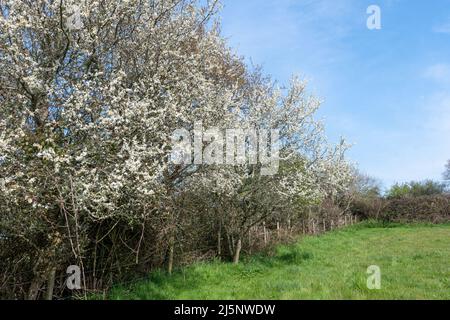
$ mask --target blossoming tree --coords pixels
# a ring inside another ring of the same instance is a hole
[[[16,270],[21,270],[25,281],[29,281],[27,297],[34,300],[45,286],[47,299],[52,297],[56,273],[64,271],[67,265],[76,263],[85,271],[95,274],[99,264],[106,269],[119,264],[114,250],[121,246],[131,252],[137,265],[148,243],[146,234],[159,241],[154,244],[172,269],[177,238],[188,223],[195,221],[195,208],[217,209],[209,219],[220,222],[236,240],[233,259],[238,262],[242,237],[249,228],[272,214],[292,210],[294,203],[316,201],[345,187],[350,172],[344,159],[345,145],[329,146],[324,137],[322,124],[313,117],[320,104],[318,100],[307,95],[304,82],[294,79],[288,90],[276,89],[273,82],[252,71],[226,46],[214,17],[217,7],[216,1],[179,0],[28,1],[7,0],[0,2],[0,233],[5,269],[13,279],[18,279]],[[196,164],[176,165],[170,162],[172,133],[179,128],[191,129],[198,120],[206,127],[279,130],[280,169],[274,175],[264,176],[258,164],[208,166]],[[181,217],[180,196],[199,192],[208,196],[197,199],[190,215]],[[13,254],[18,250],[23,254],[19,257]],[[125,232],[116,232],[121,225]]]

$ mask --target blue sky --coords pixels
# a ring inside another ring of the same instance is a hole
[[[394,183],[431,178],[439,181],[447,159],[450,159],[450,0],[247,0],[224,0],[222,14],[222,33],[237,52],[255,64],[262,65],[266,73],[270,74],[281,83],[287,83],[293,73],[309,80],[309,91],[325,100],[320,115],[325,121],[329,138],[336,141],[341,135],[354,145],[348,157],[358,164],[362,171],[380,179],[386,187]],[[365,24],[369,16],[366,12],[368,5],[377,4],[381,9],[381,30],[369,30]]]

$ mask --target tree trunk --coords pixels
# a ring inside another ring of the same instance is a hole
[[[53,294],[55,282],[56,268],[53,268],[50,272],[49,277],[47,283],[47,287],[45,297],[46,300],[52,300],[53,298]]]
[[[240,252],[242,248],[242,242],[240,236],[237,242],[234,256],[233,261],[234,264],[238,264],[239,262],[240,256]]]

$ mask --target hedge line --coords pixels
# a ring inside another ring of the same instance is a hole
[[[352,210],[354,214],[359,216],[363,219],[375,219],[390,222],[412,223],[416,222],[441,223],[445,223],[450,222],[450,195],[435,195],[431,196],[408,197],[393,199],[357,199],[352,206]]]

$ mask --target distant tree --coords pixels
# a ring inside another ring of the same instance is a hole
[[[411,192],[412,196],[416,196],[431,195],[441,194],[445,192],[445,184],[438,182],[427,180],[428,181],[420,182],[413,182],[409,185],[411,185]]]
[[[446,165],[446,169],[444,173],[443,174],[444,180],[450,180],[450,161],[449,159]]]
[[[381,194],[381,182],[375,178],[368,176],[365,175],[361,177],[362,181],[360,182],[361,184],[362,182],[360,191],[365,195],[371,197],[379,197]]]
[[[348,193],[349,201],[349,207],[352,214],[364,218],[377,218],[380,214],[384,204],[382,196],[382,184],[380,180],[362,173],[358,169],[353,169],[353,179],[350,192]]]
[[[387,193],[387,197],[390,198],[417,197],[420,196],[434,195],[443,194],[445,191],[446,184],[430,180],[427,180],[422,182],[413,182],[401,184],[396,184],[390,188],[390,189]]]
[[[397,183],[394,185],[388,190],[387,195],[388,198],[400,198],[408,196],[410,193],[410,188],[409,184],[401,184]]]
[[[353,192],[365,197],[381,197],[382,184],[379,180],[375,178],[360,172],[355,169],[353,175]]]

